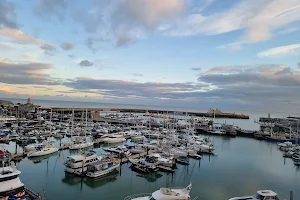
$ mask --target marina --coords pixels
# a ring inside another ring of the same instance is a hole
[[[146,192],[151,194],[155,189],[184,186],[192,182],[193,188],[201,188],[201,190],[190,190],[191,198],[206,199],[228,199],[264,189],[276,191],[280,200],[289,197],[289,191],[294,191],[295,196],[299,195],[296,186],[300,180],[299,174],[300,150],[298,143],[298,125],[296,120],[291,118],[277,118],[272,121],[268,118],[260,118],[259,122],[260,126],[259,130],[243,129],[233,124],[220,123],[214,118],[191,116],[188,112],[164,114],[114,112],[110,109],[103,112],[85,109],[66,111],[54,111],[50,108],[39,107],[26,115],[29,119],[8,117],[12,120],[2,122],[2,134],[3,142],[0,146],[4,155],[12,160],[21,172],[20,177],[25,184],[39,193],[38,198],[55,199],[56,195],[62,196],[66,199],[87,195],[91,198],[100,192],[106,199],[142,198],[137,194]],[[33,172],[42,180],[31,181],[30,176]],[[280,139],[272,141],[267,138],[280,135]],[[109,193],[105,190],[119,190],[119,193]],[[240,185],[245,185],[242,190],[238,189]],[[172,190],[165,189],[171,194]],[[246,169],[246,174],[242,175]]]

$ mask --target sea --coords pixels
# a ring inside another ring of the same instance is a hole
[[[290,190],[294,195],[294,200],[300,199],[300,168],[295,166],[290,158],[284,158],[276,143],[258,140],[251,138],[240,137],[210,136],[216,149],[214,155],[204,155],[201,160],[190,159],[190,166],[185,166],[178,164],[175,173],[159,172],[149,174],[145,174],[133,171],[130,167],[130,164],[123,164],[118,171],[106,177],[98,179],[91,179],[74,176],[64,173],[64,163],[69,155],[78,154],[79,152],[67,150],[61,151],[56,154],[49,157],[39,158],[34,160],[26,158],[16,164],[17,168],[21,171],[20,178],[25,185],[35,191],[40,193],[44,192],[47,200],[55,200],[59,199],[70,200],[92,200],[96,199],[111,200],[122,200],[129,195],[141,193],[151,193],[162,187],[185,187],[192,182],[191,199],[198,197],[198,200],[227,200],[232,197],[239,196],[246,196],[255,194],[257,190],[268,189],[275,191],[277,193],[280,200],[289,199]],[[47,107],[75,107],[120,108],[138,108],[161,109],[165,107],[151,106],[110,104],[96,103],[35,100],[35,104]],[[250,111],[248,112],[242,111],[250,116],[250,120],[228,119],[216,119],[220,122],[224,122],[237,125],[245,129],[258,130],[258,125],[253,121],[263,116],[266,117],[268,113]],[[9,145],[5,144],[0,144],[0,149],[9,149],[10,151],[21,150],[15,143],[11,142]],[[271,117],[287,117],[290,113],[271,113]],[[102,146],[97,146],[92,149],[99,154],[103,153]],[[194,111],[201,108],[175,108],[179,111],[182,109],[189,111]],[[12,102],[18,102],[23,103],[27,100],[22,101],[18,100]],[[57,144],[60,142],[52,139]]]

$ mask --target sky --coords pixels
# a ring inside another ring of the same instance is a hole
[[[55,100],[88,101],[116,103],[208,108],[256,110],[300,110],[300,0],[92,0],[28,0],[24,1],[0,0],[0,98],[25,98]]]

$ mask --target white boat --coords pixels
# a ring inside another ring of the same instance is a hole
[[[101,161],[102,157],[97,155],[95,152],[89,151],[82,155],[78,155],[68,156],[65,165],[65,172],[70,173],[80,174],[85,173],[87,169],[87,165],[96,162]]]
[[[110,135],[109,136],[109,137],[103,139],[103,142],[106,143],[110,144],[113,143],[120,143],[126,141],[126,140],[123,135],[117,134],[112,134]]]
[[[208,133],[221,135],[225,135],[226,133],[226,131],[222,129],[222,124],[218,123],[214,123],[213,126],[209,126],[209,129],[207,131]]]
[[[21,197],[26,194],[25,193],[24,188],[25,190],[24,184],[20,181],[19,177],[20,171],[13,167],[9,166],[10,167],[3,167],[0,171],[0,197],[4,199],[8,199],[8,196],[13,195],[20,197]]]
[[[72,150],[84,149],[85,148],[92,147],[94,144],[94,142],[83,142],[81,143],[73,144],[69,146],[69,149]]]
[[[231,198],[228,200],[279,200],[279,198],[278,198],[276,193],[271,190],[259,190],[255,195],[251,196],[237,197]]]
[[[31,151],[35,151],[37,149],[42,148],[46,146],[47,142],[42,142],[44,143],[38,143],[30,144],[24,147],[24,150],[27,152]]]
[[[48,155],[53,154],[59,151],[59,149],[51,146],[46,147],[48,146],[44,147],[35,151],[30,152],[26,155],[30,158],[31,157],[36,157]]]
[[[120,165],[120,161],[114,158],[113,158],[111,159],[103,159],[100,161],[92,163],[87,165],[87,171],[86,176],[92,178],[96,178],[104,176],[112,172],[117,169]]]
[[[156,191],[151,194],[138,194],[129,196],[123,199],[126,200],[190,200],[190,194],[189,194],[192,187],[191,183],[190,185],[189,185],[185,188],[180,189],[162,188],[161,189]]]
[[[173,167],[176,163],[174,158],[172,157],[167,157],[169,158],[161,156],[160,154],[156,153],[157,154],[153,154],[150,156],[156,157],[158,161],[159,164],[167,167]]]
[[[103,150],[108,152],[115,153],[121,155],[130,156],[131,154],[129,150],[128,150],[126,146],[119,146],[117,147],[103,148]]]

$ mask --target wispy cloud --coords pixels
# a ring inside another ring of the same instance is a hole
[[[190,68],[194,71],[201,71],[202,68]]]
[[[143,74],[139,73],[134,73],[131,75],[140,77],[145,76]]]
[[[19,30],[5,27],[0,25],[0,37],[3,37],[11,39],[19,43],[24,44],[29,44],[40,45],[45,43],[41,40],[37,38],[31,36]]]
[[[278,56],[294,54],[300,54],[300,43],[298,44],[294,44],[283,46],[281,46],[269,49],[258,53],[257,55],[260,57],[267,57]]]

